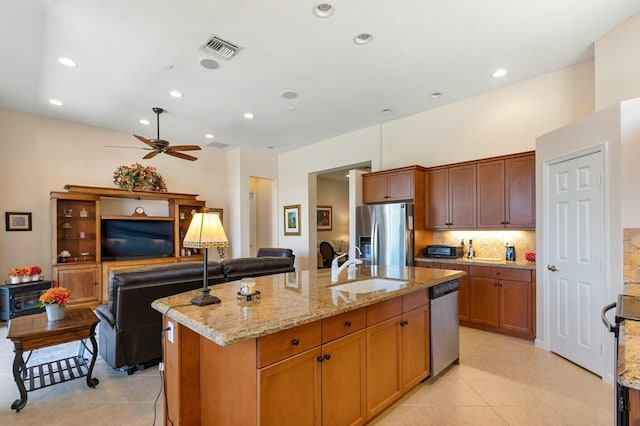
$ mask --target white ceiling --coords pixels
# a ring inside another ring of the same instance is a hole
[[[40,0],[3,0],[0,5],[0,107],[152,137],[156,136],[154,106],[164,107],[159,135],[175,144],[195,143],[204,146],[211,142],[203,134],[214,133],[213,142],[283,151],[316,142],[360,128],[406,116],[593,58],[593,42],[640,10],[640,0],[333,0],[334,12],[330,18],[318,19],[312,12],[317,2],[300,0]],[[199,49],[214,34],[243,48],[230,62],[217,58]],[[355,34],[372,33],[373,41],[366,45],[355,45]],[[218,61],[219,69],[206,70],[198,62],[207,57]],[[78,61],[77,68],[66,68],[57,61],[62,55]],[[500,80],[489,77],[497,67],[507,68],[508,75]],[[284,99],[280,94],[287,89],[300,94],[296,99]],[[54,97],[67,103],[56,108],[47,102]],[[185,93],[182,99],[168,96],[171,89]],[[431,92],[445,93],[440,99],[429,99]],[[242,117],[248,110],[256,116],[250,121]],[[151,126],[140,125],[140,118],[150,119]],[[131,147],[141,143],[131,137]]]

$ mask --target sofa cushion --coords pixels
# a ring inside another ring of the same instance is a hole
[[[236,280],[245,277],[253,277],[268,274],[274,274],[295,271],[293,264],[293,259],[289,257],[268,257],[267,256],[252,258],[242,258],[223,260],[221,263],[224,274],[228,281]]]
[[[278,248],[268,247],[266,248],[260,248],[257,253],[257,257],[289,257],[294,258],[293,251],[287,248]]]
[[[118,295],[120,287],[152,283],[165,283],[200,280],[201,284],[203,277],[203,264],[200,262],[189,262],[185,263],[165,264],[118,270],[113,273],[109,280],[109,311],[115,314],[117,311]],[[208,277],[209,285],[217,284],[225,281],[221,265],[217,262],[208,262]],[[174,294],[183,292],[177,289]]]

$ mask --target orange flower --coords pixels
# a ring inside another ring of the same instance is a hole
[[[71,294],[69,290],[63,287],[52,287],[42,294],[39,299],[40,303],[37,305],[40,307],[49,304],[56,304],[65,305],[70,297],[71,299]]]

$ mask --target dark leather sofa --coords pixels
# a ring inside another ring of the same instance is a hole
[[[161,332],[162,328],[162,315],[151,307],[151,301],[202,287],[203,271],[202,263],[188,262],[156,265],[116,271],[109,277],[109,302],[97,307],[96,311],[100,320],[98,332],[98,346],[100,356],[113,368],[126,371],[130,374],[144,367],[155,364],[162,358]],[[208,263],[208,282],[210,286],[247,277],[253,277],[295,271],[294,262],[295,257],[290,249],[272,248],[261,248],[255,258],[240,258]]]

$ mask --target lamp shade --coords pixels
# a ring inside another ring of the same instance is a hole
[[[192,219],[183,242],[183,246],[187,248],[195,248],[199,249],[203,248],[224,247],[228,247],[228,241],[218,213],[195,213]]]

